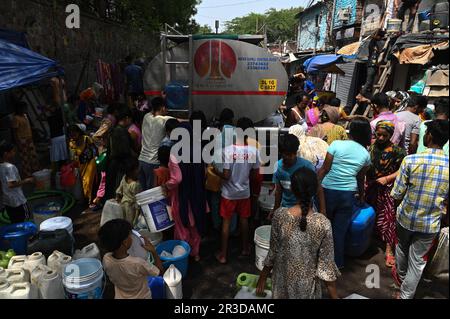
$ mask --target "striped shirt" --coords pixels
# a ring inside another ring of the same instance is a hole
[[[403,199],[397,211],[397,220],[401,226],[411,231],[426,233],[439,233],[440,229],[441,213],[446,213],[444,202],[448,197],[449,187],[449,159],[441,149],[428,149],[422,153],[407,156],[403,161],[397,178],[391,194],[394,199],[399,200]]]

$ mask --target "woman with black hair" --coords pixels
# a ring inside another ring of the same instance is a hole
[[[335,281],[340,274],[334,261],[333,240],[331,223],[323,214],[315,213],[312,206],[313,200],[318,188],[318,182],[316,173],[307,167],[296,170],[291,179],[291,188],[297,199],[297,204],[290,208],[280,208],[274,213],[271,232],[270,249],[257,285],[257,294],[261,295],[264,291],[266,280],[271,270],[273,270],[272,279],[273,299],[322,299],[321,281],[325,281],[330,297],[334,299],[338,298],[336,290]]]
[[[332,222],[336,264],[340,268],[344,268],[344,247],[346,234],[351,222],[355,197],[358,193],[361,201],[364,199],[364,185],[366,173],[371,163],[370,156],[367,149],[371,141],[371,128],[368,120],[361,117],[356,117],[350,124],[350,129],[349,140],[339,141],[334,141],[328,149],[325,161],[318,173],[318,177],[324,189],[327,215]]]

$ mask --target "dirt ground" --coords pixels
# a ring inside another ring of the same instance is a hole
[[[187,278],[183,282],[184,299],[232,299],[236,294],[236,278],[242,273],[259,274],[255,264],[254,248],[251,257],[239,258],[240,245],[238,237],[231,237],[229,260],[226,265],[219,264],[214,257],[214,253],[219,247],[219,235],[217,231],[213,231],[201,243],[201,262],[195,262],[192,258],[189,262],[189,269]],[[363,256],[356,258],[347,258],[346,266],[337,282],[338,295],[343,298],[355,293],[371,299],[390,299],[394,291],[393,283],[389,269],[384,266],[384,253],[377,240],[373,240],[371,246]],[[76,248],[81,248],[97,240],[97,233],[102,212],[83,212],[80,216],[78,212],[82,211],[82,207],[77,206],[68,215],[74,220],[74,234],[76,241]],[[441,299],[449,297],[449,288],[448,281],[428,280],[422,280],[416,294],[416,298],[423,299]],[[379,287],[367,288],[366,283],[367,276],[373,272],[373,268],[365,269],[370,265],[379,265],[380,281]],[[114,294],[113,286],[108,283],[104,298],[113,298]],[[326,288],[324,292],[326,298]]]

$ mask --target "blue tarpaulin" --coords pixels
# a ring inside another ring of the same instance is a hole
[[[343,57],[340,55],[330,54],[327,54],[323,55],[318,55],[311,58],[305,61],[303,65],[306,72],[310,74],[316,73],[321,71],[334,64],[343,62]]]
[[[26,34],[23,32],[19,32],[11,30],[5,29],[0,28],[0,40],[6,41],[15,44],[29,49],[29,46],[26,38]]]
[[[43,56],[30,50],[6,41],[0,40],[0,91],[2,91],[34,83],[47,78],[58,76],[58,72],[56,72],[57,62]]]

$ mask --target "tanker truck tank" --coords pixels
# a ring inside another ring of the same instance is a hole
[[[281,62],[266,49],[256,45],[227,36],[194,36],[191,49],[188,41],[183,42],[171,48],[166,50],[166,61],[190,62],[188,63],[165,63],[162,51],[147,66],[144,78],[145,93],[149,99],[165,91],[167,96],[167,101],[170,111],[188,110],[189,92],[189,84],[192,79],[192,88],[191,92],[192,110],[202,110],[209,121],[219,117],[221,111],[225,108],[229,108],[234,111],[236,119],[242,117],[248,117],[256,123],[264,120],[273,114],[285,98],[288,87],[288,76]],[[191,76],[189,64],[191,64],[192,75]]]

